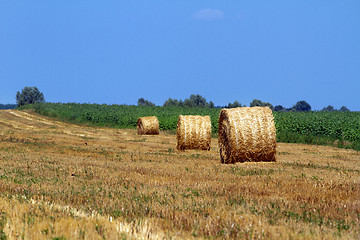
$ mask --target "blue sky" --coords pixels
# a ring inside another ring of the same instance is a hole
[[[289,108],[300,100],[306,100],[316,111],[328,105],[338,108],[344,105],[353,110],[360,111],[360,0],[338,0],[306,1],[284,0],[262,1],[251,0],[205,1],[156,0],[152,1],[98,1],[86,0],[20,1],[0,0],[0,103],[15,103],[16,92],[27,86],[36,86],[43,92],[47,102],[65,102],[123,104],[135,104],[141,96],[161,106],[168,98],[184,99],[193,94],[199,94],[219,105],[225,105],[236,100],[247,106],[254,98]]]

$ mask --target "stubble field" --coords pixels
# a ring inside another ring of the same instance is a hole
[[[190,239],[194,238],[265,239],[360,239],[360,152],[330,147],[279,143],[277,149],[277,163],[247,163],[231,165],[221,165],[217,140],[213,137],[210,151],[195,150],[181,151],[176,150],[176,136],[168,132],[161,132],[159,136],[138,136],[134,130],[88,127],[55,121],[27,111],[5,110],[0,113],[0,239],[145,239]]]

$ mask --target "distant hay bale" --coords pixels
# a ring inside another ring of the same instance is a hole
[[[271,109],[267,107],[242,107],[244,108],[222,109],[219,118],[218,139],[220,151],[221,163],[232,163],[250,161],[250,162],[267,161],[275,161],[276,145],[276,130]]]
[[[181,114],[178,119],[177,128],[177,149],[180,150],[191,149],[195,149],[210,150],[211,140],[211,121],[209,116],[199,116],[189,115],[185,116]]]
[[[137,123],[137,134],[140,135],[159,135],[159,122],[156,116],[150,116],[148,117],[144,117],[138,118]]]

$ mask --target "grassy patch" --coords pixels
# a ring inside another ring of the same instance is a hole
[[[337,167],[331,166],[328,164],[324,166],[325,165],[320,165],[311,163],[307,163],[293,162],[284,162],[286,163],[281,163],[281,165],[286,166],[296,167],[303,168],[307,168],[323,170],[336,171],[349,172],[358,173],[356,174],[360,173],[360,171],[356,169],[348,169]]]

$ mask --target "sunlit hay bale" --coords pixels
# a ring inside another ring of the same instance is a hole
[[[180,150],[191,149],[195,149],[210,150],[211,140],[211,121],[209,116],[199,116],[189,115],[185,116],[181,114],[178,119],[177,128],[177,149]]]
[[[159,135],[159,122],[156,116],[150,116],[148,117],[144,117],[138,118],[137,123],[137,134],[140,135]]]
[[[230,163],[243,162],[247,161],[251,162],[266,161],[276,161],[275,157],[276,149],[276,130],[271,109],[267,107],[242,107],[244,108],[222,109],[219,117],[218,140],[220,151],[221,162],[226,164]]]

